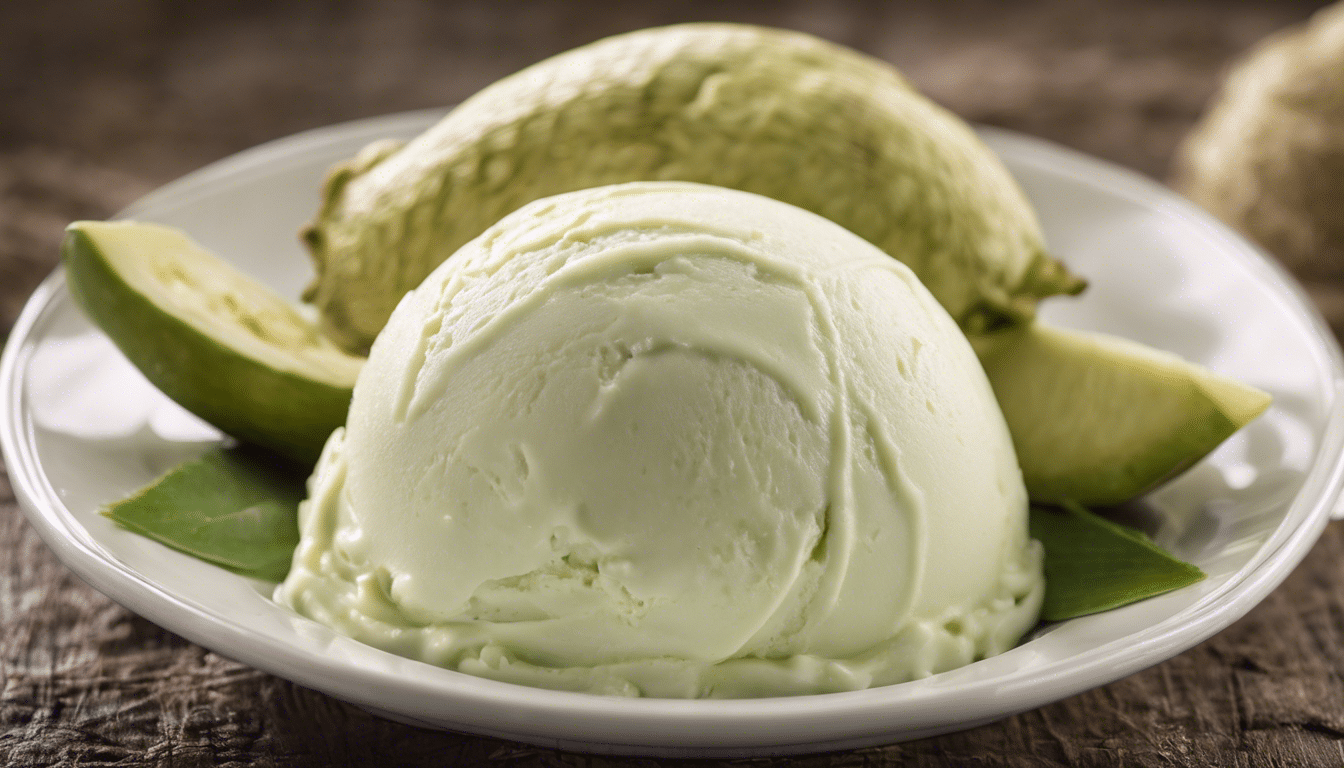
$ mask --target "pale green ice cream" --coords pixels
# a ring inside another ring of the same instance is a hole
[[[1043,591],[1040,547],[1026,533],[1027,500],[1009,435],[980,365],[961,331],[908,268],[836,224],[790,205],[743,192],[678,181],[593,188],[533,202],[496,224],[435,270],[393,313],[358,380],[347,426],[329,441],[300,512],[302,541],[277,600],[353,638],[393,652],[480,676],[544,687],[659,697],[740,697],[830,692],[900,682],[956,667],[1009,649],[1036,620]]]

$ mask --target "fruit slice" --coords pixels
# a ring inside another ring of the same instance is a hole
[[[686,24],[619,35],[551,58],[481,90],[421,136],[406,144],[376,142],[328,175],[321,212],[305,233],[319,275],[304,297],[320,308],[323,330],[347,349],[364,351],[402,296],[456,250],[507,214],[532,200],[578,189],[640,180],[681,180],[730,187],[779,199],[830,218],[908,265],[966,331],[980,331],[1032,316],[1037,298],[1080,291],[1084,284],[1046,254],[1035,214],[1007,170],[964,122],[919,94],[887,63],[801,33],[730,24]]]
[[[1073,500],[1086,505],[1111,505],[1139,495],[1195,462],[1269,407],[1270,395],[1167,353],[1116,337],[1048,327],[1035,323],[973,339],[1008,424],[1031,498],[1038,501]]]
[[[315,326],[278,295],[199,246],[175,229],[146,223],[81,221],[69,225],[61,248],[70,292],[93,320],[152,383],[179,404],[234,437],[267,447],[311,465],[331,431],[344,422],[352,387],[363,360],[344,353],[318,334]]]

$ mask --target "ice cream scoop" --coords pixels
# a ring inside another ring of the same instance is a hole
[[[1010,648],[1036,620],[1043,589],[1040,546],[1026,535],[1027,497],[1007,429],[979,363],[956,324],[907,267],[828,219],[756,194],[682,182],[645,182],[595,188],[536,201],[503,219],[442,264],[398,305],[358,379],[347,425],[329,440],[300,513],[302,542],[276,600],[365,643],[468,673],[543,687],[661,697],[737,697],[828,692],[899,682],[960,666]]]

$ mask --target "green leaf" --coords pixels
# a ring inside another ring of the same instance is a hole
[[[185,553],[248,576],[277,582],[285,577],[298,542],[297,507],[305,495],[305,471],[297,465],[252,447],[220,447],[178,466],[129,498],[106,507],[102,512],[121,526]]]
[[[1074,502],[1065,500],[1061,509],[1031,507],[1030,534],[1042,542],[1045,552],[1044,567],[1047,584],[1041,619],[1056,621],[1112,609],[1192,584],[1206,577],[1196,565],[1179,560],[1156,545],[1141,532],[1098,516]]]
[[[126,500],[109,506],[103,512],[122,526],[185,553],[248,576],[279,582],[286,575],[298,540],[297,506],[305,496],[306,469],[252,447],[214,448],[199,458],[182,464]],[[1032,507],[1030,533],[1044,544],[1047,584],[1042,619],[1053,621],[1104,611],[1191,584],[1205,578],[1201,569],[1172,557],[1138,531],[1097,516],[1075,503],[1066,501],[1062,509]]]

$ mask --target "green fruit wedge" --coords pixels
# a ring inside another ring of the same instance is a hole
[[[1110,505],[1135,497],[1194,463],[1269,407],[1270,395],[1167,353],[1116,337],[1054,328],[1035,323],[972,339],[1012,433],[1029,496],[1036,501],[1053,502],[1069,499],[1085,505]]]
[[[229,434],[311,465],[332,429],[344,423],[355,378],[364,360],[342,353],[281,297],[191,241],[177,229],[146,223],[81,221],[69,225],[61,248],[70,292],[92,319],[151,382],[179,404]]]
[[[964,122],[918,93],[889,64],[804,34],[733,24],[686,24],[619,35],[551,58],[485,88],[407,145],[379,141],[330,173],[322,207],[304,236],[316,263],[317,279],[304,296],[320,309],[323,330],[346,349],[364,351],[404,293],[417,285],[433,268],[502,217],[532,200],[579,189],[640,180],[682,180],[735,188],[779,199],[832,219],[909,265],[963,328],[974,333],[1030,317],[1039,298],[1081,290],[1084,284],[1046,254],[1034,211],[1003,165]]]

